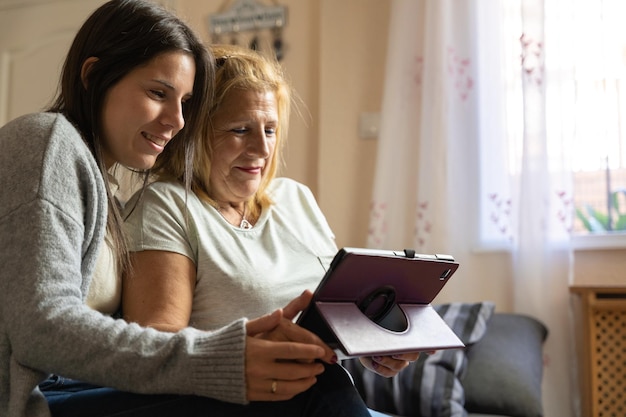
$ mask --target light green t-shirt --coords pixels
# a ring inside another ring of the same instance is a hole
[[[150,185],[128,219],[126,225],[131,240],[130,251],[153,250],[171,251],[189,257],[196,265],[197,273],[190,326],[202,329],[214,329],[241,317],[254,318],[284,306],[305,289],[315,290],[337,250],[333,234],[311,191],[306,186],[286,178],[278,178],[271,183],[270,192],[274,204],[264,211],[252,229],[245,230],[229,224],[216,209],[190,192],[186,193],[181,184],[160,182]],[[132,200],[127,206],[130,210],[135,204]]]

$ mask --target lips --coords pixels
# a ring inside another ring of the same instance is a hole
[[[262,172],[262,167],[258,166],[260,167],[239,167],[239,169],[245,172],[252,174],[257,174]]]
[[[165,138],[155,136],[145,132],[142,132],[143,137],[154,144],[158,147],[160,148],[164,148],[170,140]]]

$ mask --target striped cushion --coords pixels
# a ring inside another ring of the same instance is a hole
[[[467,415],[464,406],[465,398],[463,388],[460,381],[467,367],[467,358],[464,349],[449,349],[438,351],[432,355],[422,354],[417,361],[412,363],[394,378],[383,378],[370,371],[364,371],[357,360],[346,363],[346,367],[355,375],[355,383],[370,408],[404,416],[458,417]],[[435,305],[435,309],[463,342],[468,346],[478,341],[485,333],[487,324],[493,313],[495,306],[493,302],[481,302],[477,303],[455,303]]]

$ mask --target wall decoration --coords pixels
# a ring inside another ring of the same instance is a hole
[[[279,61],[284,57],[285,47],[283,36],[283,32],[287,19],[287,7],[279,4],[274,1],[270,4],[266,4],[253,0],[230,0],[225,2],[218,12],[209,16],[208,23],[212,43],[225,43],[245,45],[252,49],[267,53],[272,53]]]

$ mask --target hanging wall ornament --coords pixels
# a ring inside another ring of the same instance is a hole
[[[259,50],[259,42],[258,35],[255,34],[250,42],[249,47],[251,49],[256,51]]]
[[[275,56],[277,61],[281,61],[284,55],[282,33],[282,26],[272,29],[273,35],[273,48]]]
[[[282,34],[282,29],[286,23],[287,7],[280,5],[274,0],[272,5],[266,5],[254,0],[226,0],[218,13],[209,16],[209,31],[212,36],[212,41],[221,40],[225,37],[230,37],[230,43],[234,45],[243,44],[254,50],[260,50],[261,46],[270,47],[278,60],[284,59],[284,42]],[[263,30],[267,35],[271,30],[272,38],[271,42],[261,41],[261,34]],[[252,37],[242,36],[247,34],[252,33]]]

